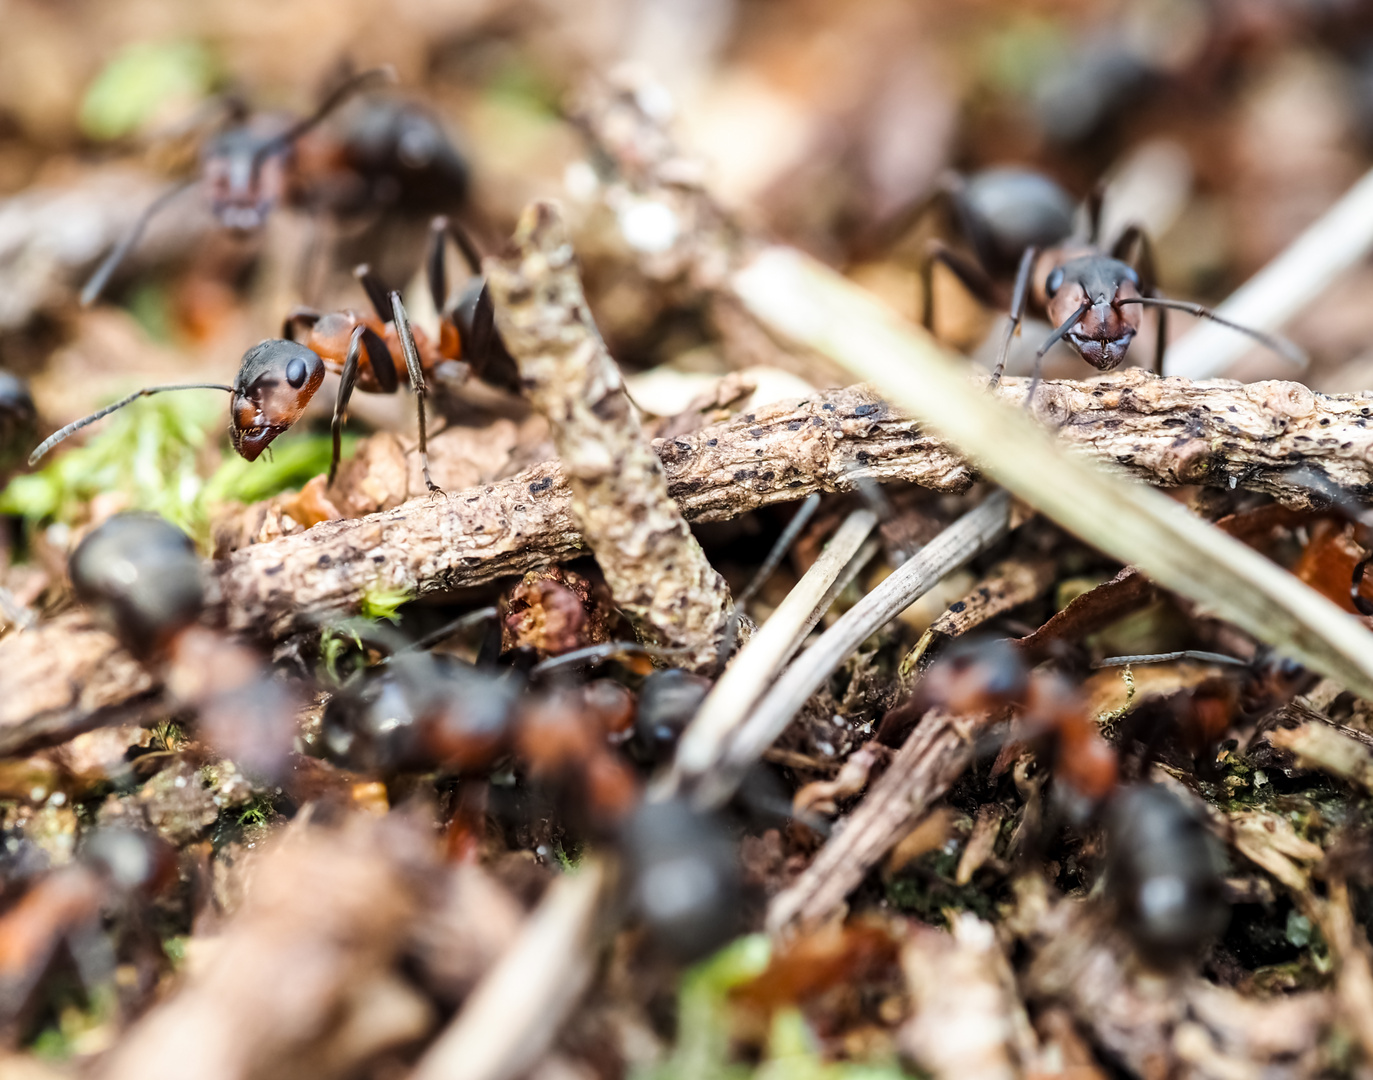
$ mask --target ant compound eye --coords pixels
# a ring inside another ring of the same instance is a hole
[[[1064,279],[1064,271],[1062,267],[1056,267],[1051,272],[1046,282],[1046,292],[1051,297],[1055,295],[1062,286]]]
[[[1124,278],[1133,284],[1136,288],[1140,288],[1140,278],[1137,271],[1133,268],[1128,266],[1125,267]]]
[[[286,379],[293,388],[300,388],[305,382],[307,375],[307,367],[303,359],[297,356],[293,358],[288,362],[286,370]]]

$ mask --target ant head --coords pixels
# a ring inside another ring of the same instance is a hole
[[[283,339],[270,339],[256,345],[245,354],[233,386],[231,409],[231,436],[236,451],[247,460],[254,461],[267,446],[297,420],[324,378],[324,364],[318,354],[301,344]]]
[[[1028,673],[1020,652],[1006,639],[981,639],[957,642],[926,673],[922,692],[932,701],[955,711],[973,711],[985,708],[997,708],[1023,699],[1027,689]]]
[[[1122,362],[1139,327],[1142,313],[1139,305],[1119,305],[1118,300],[1139,297],[1140,278],[1134,269],[1122,261],[1098,254],[1091,254],[1067,260],[1052,269],[1045,281],[1046,309],[1051,322],[1059,327],[1085,304],[1087,309],[1064,337],[1090,365],[1104,371],[1114,369]]]
[[[279,133],[256,130],[254,125],[240,124],[229,128],[207,142],[202,156],[203,172],[213,213],[221,225],[236,232],[247,233],[261,228],[274,206],[284,196],[286,183],[281,151],[267,152]]]
[[[154,514],[126,513],[114,516],[83,539],[69,559],[69,572],[77,597],[114,629],[122,644],[141,659],[155,655],[171,638],[198,619],[204,600],[200,561],[189,538],[179,529]]]

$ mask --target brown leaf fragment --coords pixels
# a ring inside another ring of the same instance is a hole
[[[967,912],[954,917],[951,934],[917,926],[902,951],[902,962],[913,1003],[913,1018],[901,1029],[900,1045],[921,1067],[940,1080],[1018,1080],[1026,1063],[1022,1051],[1034,1048],[1034,1038],[1013,988],[1013,981],[993,927]]]
[[[381,820],[355,814],[338,830],[295,825],[255,864],[245,902],[200,964],[194,964],[180,989],[137,1023],[104,1061],[97,1075],[107,1080],[179,1078],[191,1073],[205,1080],[314,1080],[351,1074],[381,1051],[411,1043],[425,1034],[434,1021],[431,1005],[398,976],[394,967],[423,899],[416,887],[431,863],[431,847],[423,832],[394,816]]]
[[[1010,559],[993,566],[984,579],[975,589],[953,604],[930,625],[929,632],[952,637],[959,636],[997,616],[1038,598],[1052,585],[1057,569],[1056,562],[1048,559]]]
[[[1152,602],[1157,592],[1149,580],[1132,567],[1124,567],[1114,578],[1077,597],[1033,633],[1017,640],[1016,644],[1032,659],[1045,658],[1057,641],[1078,641]]]
[[[605,586],[565,568],[555,567],[545,571],[531,571],[501,599],[502,651],[518,648],[532,649],[542,657],[560,654],[578,648],[611,640],[609,630],[615,615],[613,603]]]

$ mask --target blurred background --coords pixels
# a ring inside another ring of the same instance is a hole
[[[1138,221],[1155,236],[1162,287],[1171,295],[1215,303],[1282,249],[1361,175],[1373,149],[1373,5],[1352,0],[960,0],[576,0],[398,0],[385,6],[361,0],[4,0],[0,66],[0,364],[32,380],[40,413],[51,427],[150,379],[230,378],[246,345],[274,332],[293,303],[360,303],[347,269],[365,257],[392,283],[417,280],[428,214],[444,209],[462,220],[488,252],[503,240],[521,206],[535,195],[573,199],[586,180],[584,140],[566,118],[567,96],[589,76],[633,65],[660,85],[684,149],[706,161],[708,188],[748,226],[835,263],[912,318],[920,316],[919,261],[929,238],[950,233],[949,215],[923,212],[945,173],[1014,163],[1045,172],[1077,199],[1107,182],[1106,236]],[[216,227],[206,198],[186,195],[158,217],[94,309],[78,310],[74,292],[152,197],[189,175],[227,110],[258,119],[308,113],[347,73],[394,64],[396,86],[352,100],[300,146],[299,158],[326,178],[246,238]],[[374,188],[340,194],[328,143],[377,124],[377,101],[413,108],[441,127],[470,181],[416,198]],[[1315,389],[1350,391],[1373,385],[1373,269],[1353,269],[1288,330],[1314,358],[1305,377]],[[647,311],[596,273],[594,245],[586,247],[594,306],[619,360],[632,371],[668,362],[711,370],[702,335],[681,312]],[[936,270],[934,327],[950,345],[984,355],[996,315]],[[1255,351],[1237,373],[1244,377],[1292,376],[1281,360]],[[1059,349],[1050,374],[1085,375],[1081,361]],[[1146,364],[1154,320],[1148,318],[1131,360]],[[1027,331],[1014,370],[1043,338]],[[400,399],[359,403],[369,409],[402,411]],[[1174,317],[1174,335],[1193,321]]]

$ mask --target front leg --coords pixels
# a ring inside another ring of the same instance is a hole
[[[360,357],[365,326],[358,326],[353,330],[343,367],[331,425],[332,445],[332,454],[327,483],[330,487],[334,482],[341,455],[341,438],[344,416],[358,377]]]
[[[442,491],[431,479],[427,453],[425,399],[427,388],[424,374],[408,317],[398,291],[392,291],[389,295],[391,309],[404,356],[411,388],[415,391],[417,403],[419,450],[424,480],[430,492],[438,493]]]
[[[300,327],[307,329],[313,328],[322,316],[322,313],[315,309],[304,306],[297,306],[288,313],[283,322],[281,337],[292,342],[296,340],[295,330]]]

